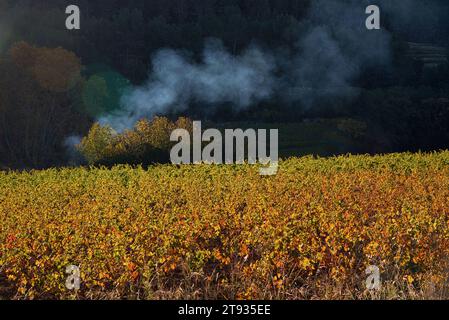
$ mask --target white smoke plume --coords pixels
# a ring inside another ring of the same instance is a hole
[[[238,109],[245,108],[270,97],[273,93],[275,84],[274,72],[275,64],[272,56],[254,46],[249,47],[245,52],[238,56],[231,55],[218,40],[209,40],[204,49],[202,63],[192,62],[187,56],[173,50],[168,49],[160,50],[153,58],[153,71],[148,81],[145,85],[136,88],[122,98],[124,108],[118,112],[107,116],[100,119],[100,123],[108,124],[118,131],[131,127],[140,117],[149,117],[170,111],[184,111],[192,101],[201,103],[211,108],[216,104],[228,102]]]
[[[198,103],[208,110],[213,109],[216,104],[231,103],[236,110],[245,109],[262,101],[274,98],[297,103],[292,104],[308,108],[313,107],[321,98],[346,97],[352,98],[358,94],[357,89],[352,85],[365,67],[384,67],[390,65],[392,56],[391,43],[391,35],[385,30],[367,30],[365,26],[366,15],[364,9],[373,2],[365,0],[314,0],[306,18],[297,29],[298,39],[294,51],[285,54],[286,50],[263,50],[253,45],[239,55],[233,56],[224,47],[219,40],[211,40],[206,43],[201,62],[194,62],[188,55],[169,49],[161,50],[154,55],[152,62],[152,71],[146,84],[132,89],[122,98],[122,109],[116,113],[103,116],[99,121],[103,124],[108,124],[118,131],[132,127],[138,119],[174,111],[179,112],[186,110],[191,103]],[[379,0],[381,11],[395,17],[394,25],[399,25],[410,16],[398,13],[404,9],[403,1]],[[405,0],[409,7],[417,8],[418,0]],[[439,8],[436,1],[432,11]]]
[[[368,2],[357,0],[314,0],[306,22],[299,32],[299,40],[297,44],[297,50],[290,64],[290,81],[287,85],[288,99],[300,100],[305,107],[311,107],[318,99],[336,96],[346,96],[356,94],[356,89],[352,87],[351,83],[361,72],[364,67],[390,65],[391,49],[391,38],[389,33],[384,30],[366,30],[365,22],[367,17],[364,13]]]
[[[63,146],[66,150],[67,164],[69,165],[73,165],[75,166],[81,164],[83,161],[83,157],[82,157],[77,149],[77,147],[81,142],[82,137],[74,135],[66,138],[63,142]]]

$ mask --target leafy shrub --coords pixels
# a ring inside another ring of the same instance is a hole
[[[169,161],[169,154],[172,143],[170,140],[170,135],[172,131],[179,128],[187,129],[190,133],[192,130],[192,122],[186,118],[179,118],[175,123],[164,117],[156,117],[150,121],[146,119],[139,120],[132,130],[128,130],[120,134],[115,133],[109,126],[102,126],[97,123],[93,125],[88,134],[81,142],[78,149],[88,162],[94,165],[101,164],[105,165],[122,164],[138,164],[165,163]]]

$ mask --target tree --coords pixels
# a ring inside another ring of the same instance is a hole
[[[170,140],[170,136],[173,130],[180,128],[192,132],[193,128],[192,120],[180,117],[176,122],[171,122],[168,118],[162,117],[156,117],[152,120],[143,119],[137,122],[134,128],[119,134],[115,133],[109,126],[102,126],[97,123],[93,125],[86,137],[84,137],[78,147],[79,152],[83,155],[89,164],[93,165],[104,164],[102,165],[127,164],[140,164],[147,165],[153,163],[164,163],[169,162],[169,156],[170,150],[173,144]]]
[[[63,162],[64,154],[63,142],[66,137],[74,133],[83,132],[83,126],[88,125],[89,120],[74,109],[74,100],[81,89],[80,65],[79,60],[73,53],[60,48],[55,49],[34,47],[22,41],[11,48],[7,57],[0,62],[0,153],[4,162],[15,167],[43,167]]]
[[[10,57],[15,64],[30,73],[42,88],[54,92],[64,92],[74,87],[81,80],[81,63],[79,58],[73,53],[62,48],[40,48],[34,47],[25,42],[19,42],[10,49]]]

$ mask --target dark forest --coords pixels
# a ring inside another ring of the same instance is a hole
[[[234,123],[243,126],[256,123],[266,126],[278,125],[281,129],[281,152],[286,156],[307,154],[328,155],[346,153],[386,153],[400,151],[428,151],[449,148],[449,66],[448,62],[449,32],[449,4],[445,1],[404,1],[407,5],[378,0],[382,15],[382,30],[374,31],[361,30],[366,17],[364,9],[367,2],[341,1],[277,0],[218,0],[76,1],[81,11],[81,30],[66,30],[65,25],[67,1],[0,0],[0,165],[5,168],[42,168],[73,163],[73,145],[86,135],[97,120],[110,124],[118,117],[127,117],[126,129],[141,118],[159,115],[173,119],[183,116],[216,124]],[[223,56],[231,61],[217,67],[227,71],[212,98],[203,94],[212,91],[210,85],[198,84],[200,93],[187,93],[187,98],[180,98],[187,90],[169,87],[178,95],[174,102],[156,106],[149,112],[138,102],[127,101],[128,92],[156,83],[188,82],[189,77],[169,69],[171,59],[195,72],[206,71],[215,66],[209,61]],[[249,81],[244,89],[240,83],[238,103],[233,93],[237,68],[253,68],[253,58],[262,61],[264,69],[260,74],[264,81]],[[317,132],[323,136],[312,138],[306,132]],[[418,3],[424,10],[414,10]]]

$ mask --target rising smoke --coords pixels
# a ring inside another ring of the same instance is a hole
[[[123,97],[124,108],[117,113],[101,118],[100,123],[110,124],[113,128],[119,131],[130,127],[139,119],[145,116],[149,117],[170,111],[180,112],[186,109],[191,102],[198,102],[210,107],[227,101],[239,109],[246,108],[260,101],[270,98],[274,91],[276,81],[274,77],[275,65],[273,57],[268,53],[262,51],[255,46],[250,47],[238,56],[232,56],[218,40],[209,40],[204,48],[202,64],[193,62],[185,55],[169,49],[160,50],[153,58],[153,71],[148,82],[144,86],[136,88]]]
[[[83,157],[77,149],[76,146],[78,146],[81,142],[81,137],[74,135],[68,137],[64,139],[63,146],[65,148],[66,152],[67,164],[70,166],[75,166],[80,164],[83,163]]]
[[[366,18],[365,9],[368,3],[360,0],[343,1],[333,0],[315,0],[309,12],[308,19],[299,32],[299,39],[296,45],[297,49],[293,59],[289,61],[291,73],[286,72],[290,77],[290,81],[282,88],[285,92],[289,92],[289,99],[298,100],[306,107],[312,107],[317,100],[331,96],[346,96],[356,94],[356,89],[352,87],[351,83],[361,72],[364,67],[373,66],[383,66],[389,64],[391,55],[390,48],[391,39],[389,33],[384,30],[370,31],[366,29],[365,22]]]
[[[206,43],[201,62],[194,62],[186,55],[170,49],[162,49],[153,56],[152,71],[146,84],[132,89],[122,98],[122,107],[120,111],[99,118],[100,123],[108,124],[118,131],[131,127],[139,118],[148,117],[173,111],[177,112],[186,110],[190,103],[198,102],[210,111],[217,104],[231,103],[236,110],[242,110],[263,101],[275,98],[296,102],[303,107],[312,108],[317,100],[324,97],[357,96],[357,89],[351,85],[365,67],[388,66],[391,62],[391,35],[385,30],[368,31],[365,26],[365,9],[372,1],[362,0],[313,0],[307,18],[297,30],[298,39],[294,50],[286,54],[279,54],[251,46],[240,55],[234,57],[226,50],[219,40],[210,40]],[[406,14],[400,14],[406,1],[408,8],[417,8],[418,0],[393,1],[389,0],[378,0],[378,5],[388,14],[398,20],[393,25],[399,26],[410,17]],[[439,5],[434,5],[427,14],[434,14]]]

